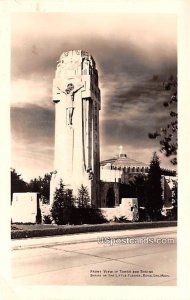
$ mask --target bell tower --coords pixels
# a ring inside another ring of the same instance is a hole
[[[100,207],[100,190],[99,186],[100,180],[100,161],[99,138],[99,111],[101,108],[100,91],[98,83],[98,73],[94,59],[90,54],[82,50],[72,50],[67,52],[63,52],[58,62],[53,83],[53,101],[55,104],[55,137],[54,160],[54,173],[53,171],[50,187],[50,203],[53,204],[53,197],[55,190],[59,185],[61,178],[66,187],[73,190],[75,196],[81,185],[87,187],[91,200],[91,204],[97,207]]]

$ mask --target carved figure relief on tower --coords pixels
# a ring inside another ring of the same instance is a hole
[[[81,50],[71,50],[73,51],[64,52],[57,63],[56,74],[53,85],[53,101],[57,103],[63,99],[63,92],[66,88],[69,83],[73,83],[75,86],[84,85],[82,98],[93,97],[93,93],[96,99],[97,98],[100,106],[100,91],[98,85],[98,73],[96,69],[96,65],[94,60],[90,54],[85,51]]]

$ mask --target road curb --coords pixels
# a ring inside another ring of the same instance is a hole
[[[85,243],[90,242],[94,242],[98,240],[98,238],[103,237],[122,238],[126,238],[131,236],[135,236],[136,237],[144,235],[144,236],[159,235],[163,233],[167,234],[176,232],[177,227],[173,226],[172,227],[150,228],[148,230],[152,229],[152,232],[142,232],[143,229],[141,229],[141,232],[130,231],[126,232],[120,231],[115,231],[107,232],[109,231],[101,232],[101,236],[99,231],[97,232],[95,236],[88,237],[84,238],[79,238],[77,234],[76,238],[75,240],[75,235],[65,236],[58,236],[39,238],[23,239],[17,240],[13,240],[12,243],[16,241],[17,241],[17,245],[13,245],[11,246],[11,250],[20,250],[36,248],[41,247],[50,247],[53,245],[67,245]],[[93,233],[86,233],[87,235],[91,235]],[[71,238],[67,240],[63,240],[66,238]],[[60,241],[56,241],[56,239],[60,239]],[[165,229],[166,231],[162,230],[160,229]],[[37,241],[40,240],[39,242]]]

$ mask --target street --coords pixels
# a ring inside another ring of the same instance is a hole
[[[62,242],[39,245],[12,250],[12,278],[13,284],[54,285],[113,285],[134,286],[132,285],[147,286],[175,286],[177,281],[176,276],[177,252],[176,227],[153,230],[149,229],[139,234],[140,231],[131,230],[122,235],[119,231],[115,232],[113,238],[110,232],[99,233],[96,240],[88,241],[66,243]]]

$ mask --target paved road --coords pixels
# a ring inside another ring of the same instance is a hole
[[[110,239],[108,231],[104,236],[101,232],[101,238],[99,242],[94,240],[83,242],[72,242],[71,244],[59,243],[53,243],[35,246],[28,248],[26,247],[12,251],[12,272],[13,284],[58,285],[159,285],[172,286],[176,284],[176,228],[165,228],[160,231],[146,234],[143,230],[142,234],[132,235],[132,230],[129,235],[124,235],[120,236],[118,231],[118,239]],[[113,236],[117,237],[116,231]]]

